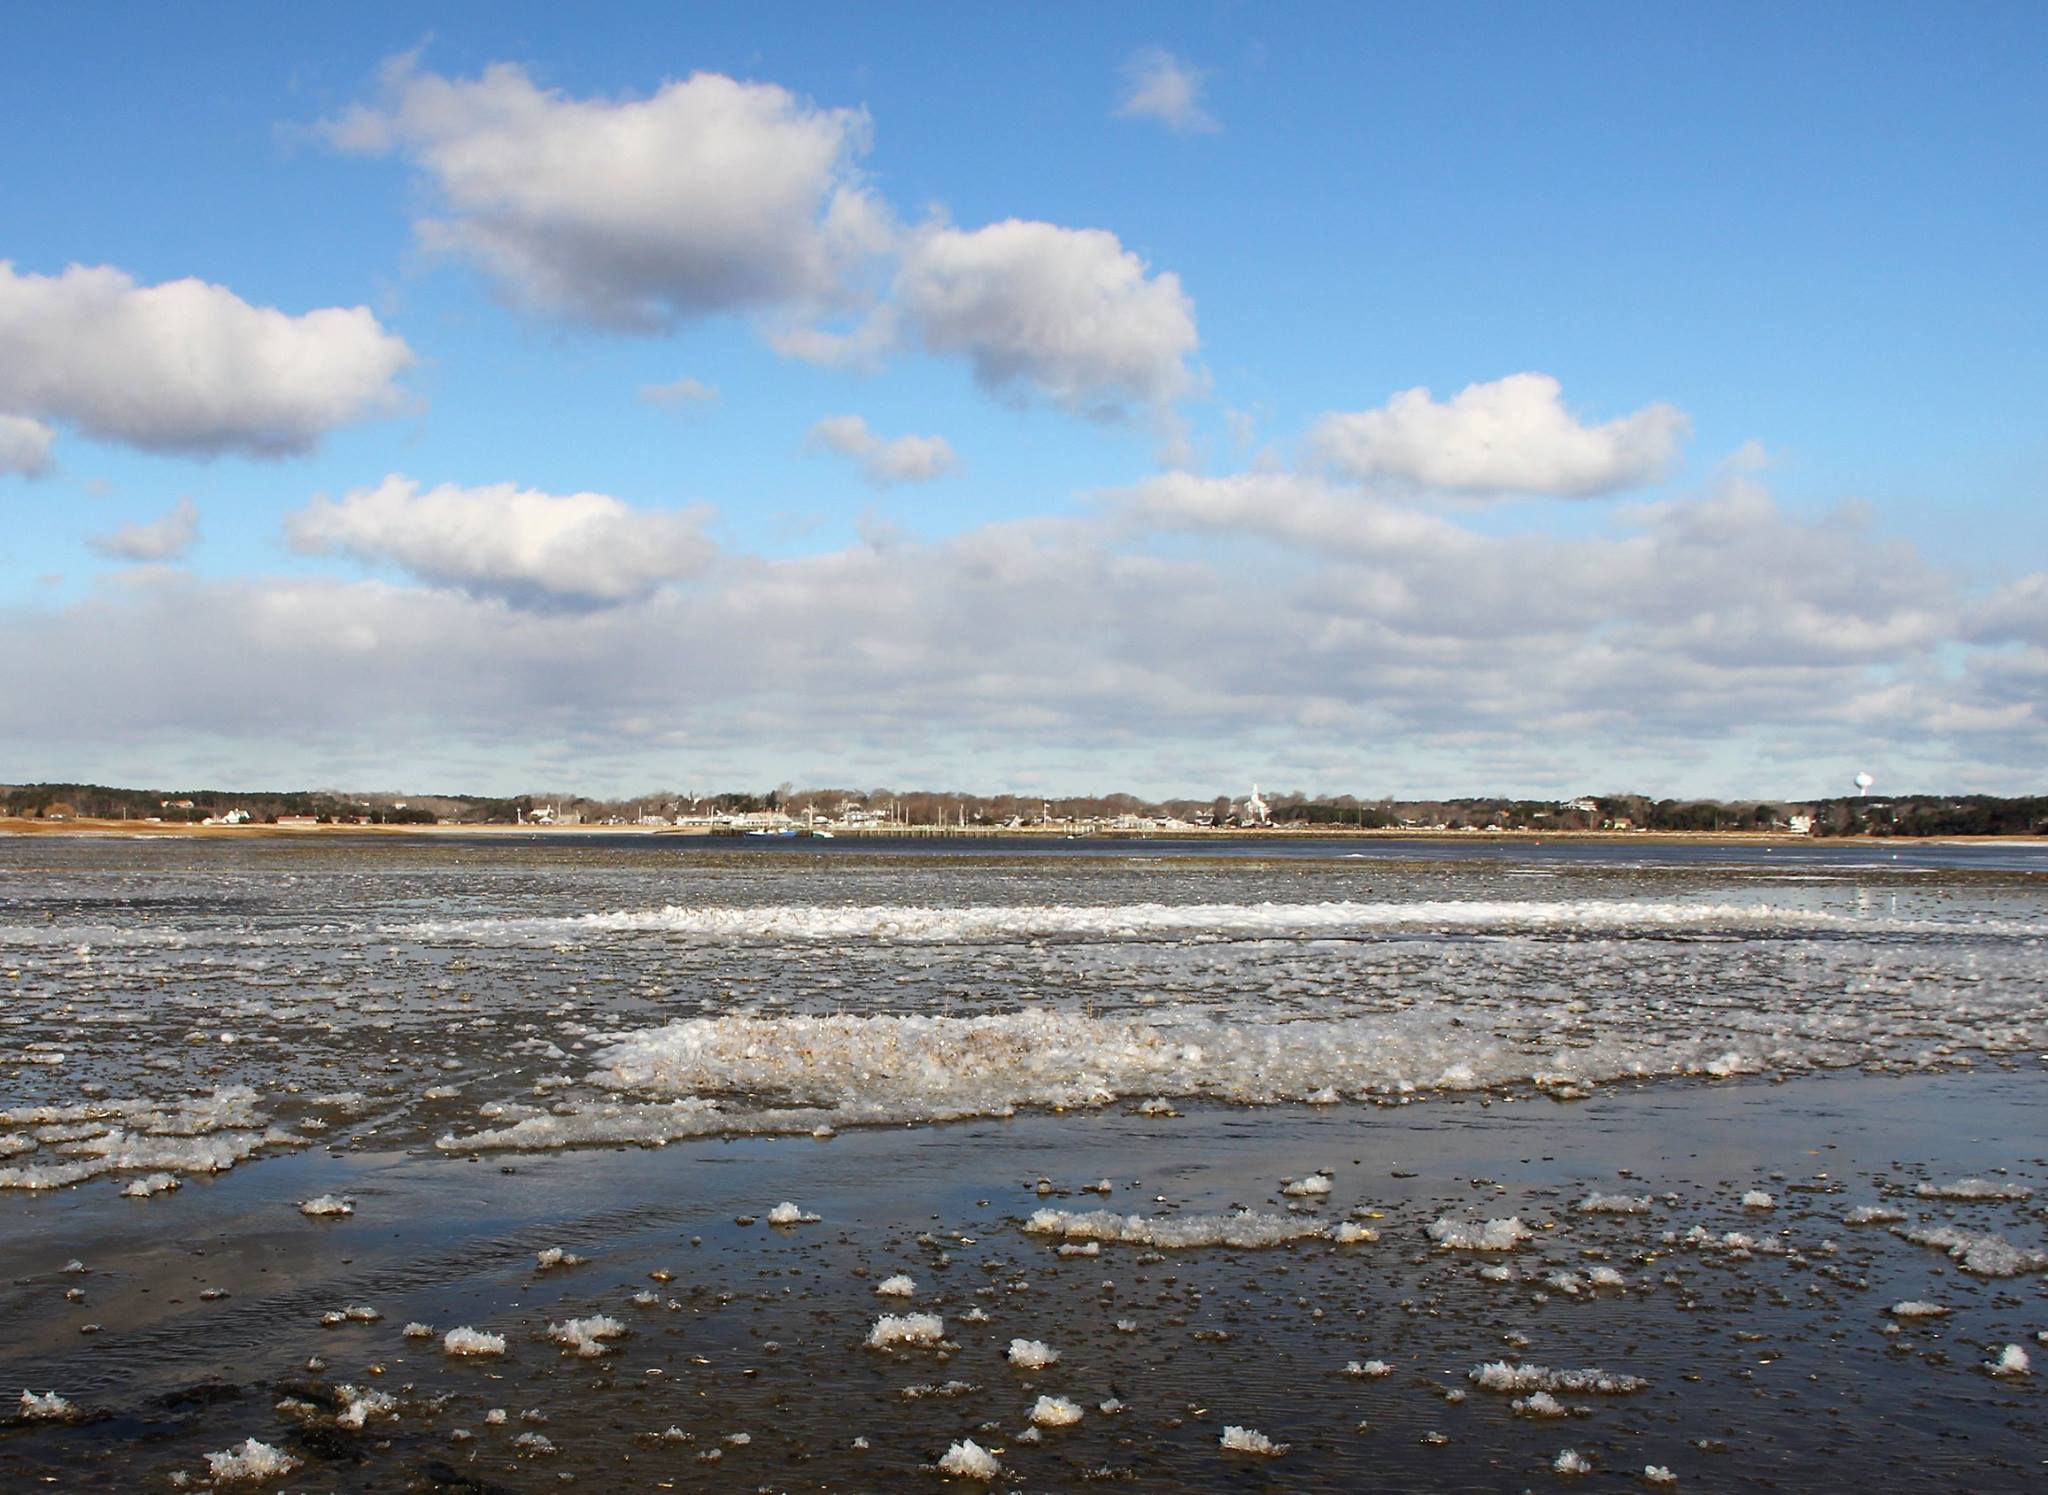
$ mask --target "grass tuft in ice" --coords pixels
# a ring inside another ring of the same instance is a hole
[[[889,1349],[899,1345],[934,1346],[942,1342],[944,1333],[943,1318],[934,1314],[913,1313],[905,1315],[881,1315],[871,1328],[865,1342],[869,1348]]]
[[[951,1444],[936,1466],[940,1471],[949,1475],[987,1481],[996,1479],[1001,1471],[1000,1462],[972,1439],[962,1439]]]
[[[414,1339],[430,1339],[435,1337],[436,1331],[432,1326],[419,1321],[411,1321],[401,1331],[403,1338]]]
[[[1061,1354],[1042,1341],[1013,1338],[1008,1346],[1007,1359],[1012,1366],[1027,1370],[1041,1370],[1059,1361]]]
[[[282,1476],[297,1468],[301,1461],[282,1450],[251,1437],[238,1447],[205,1455],[210,1477],[217,1482],[258,1481]]]
[[[1257,1430],[1235,1425],[1227,1425],[1219,1439],[1220,1446],[1227,1451],[1273,1457],[1284,1455],[1288,1450],[1289,1444],[1276,1442]]]
[[[298,1207],[301,1214],[310,1218],[343,1217],[354,1214],[355,1207],[353,1200],[346,1197],[329,1194],[315,1197],[301,1202]]]

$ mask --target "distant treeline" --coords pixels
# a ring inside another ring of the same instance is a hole
[[[274,823],[281,818],[308,818],[322,823],[361,824],[431,824],[450,820],[483,823],[515,819],[519,810],[531,810],[531,799],[460,796],[356,795],[338,791],[233,791],[210,789],[143,790],[84,784],[35,784],[0,788],[0,814],[47,819],[121,819],[195,823],[240,811],[253,823]]]
[[[694,795],[663,790],[621,799],[538,793],[512,796],[364,794],[339,791],[141,790],[82,784],[36,784],[0,788],[0,814],[57,819],[148,819],[192,823],[240,812],[255,823],[296,817],[341,824],[507,823],[539,816],[557,823],[622,824],[780,811],[800,820],[868,819],[909,825],[1028,826],[1040,824],[1244,826],[1257,823],[1308,828],[1700,832],[1792,831],[1824,836],[1902,837],[2048,834],[2048,797],[1916,794],[1798,801],[1657,799],[1637,794],[1607,794],[1560,801],[1478,797],[1440,800],[1363,799],[1357,796],[1278,792],[1265,796],[1266,820],[1241,796],[1149,800],[1123,793],[1096,796],[978,795],[956,792],[791,787]]]

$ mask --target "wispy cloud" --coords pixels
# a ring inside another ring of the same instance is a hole
[[[862,416],[839,415],[823,418],[812,427],[806,443],[810,448],[829,450],[856,459],[867,479],[880,485],[931,481],[956,469],[958,460],[949,442],[944,437],[909,435],[887,440],[874,434]]]
[[[716,388],[693,377],[686,376],[665,384],[648,384],[640,387],[638,397],[641,402],[661,406],[677,407],[706,404],[717,401],[721,392]]]
[[[170,511],[153,521],[125,524],[106,534],[89,537],[86,544],[93,552],[106,558],[134,562],[162,562],[178,558],[186,552],[197,537],[198,509],[189,496],[182,496]]]
[[[1207,74],[1163,48],[1152,47],[1139,50],[1124,64],[1125,87],[1115,112],[1118,117],[1151,120],[1181,134],[1216,132],[1221,128],[1219,122],[1203,108],[1201,98]]]

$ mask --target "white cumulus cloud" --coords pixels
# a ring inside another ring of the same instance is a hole
[[[93,552],[107,558],[136,562],[159,562],[171,560],[183,555],[197,537],[198,510],[191,497],[180,497],[172,509],[156,520],[123,524],[107,534],[88,537],[87,544]]]
[[[1354,480],[1483,495],[1513,494],[1591,497],[1658,480],[1669,471],[1691,426],[1685,413],[1658,403],[1598,426],[1583,423],[1566,408],[1558,380],[1540,373],[1519,373],[1493,382],[1472,384],[1447,401],[1438,403],[1424,387],[1402,391],[1377,410],[1328,414],[1316,426],[1309,441],[1315,459],[1333,471]]]
[[[1125,86],[1116,111],[1118,117],[1153,120],[1178,133],[1212,132],[1220,128],[1216,120],[1202,107],[1201,98],[1205,74],[1165,49],[1152,47],[1139,50],[1124,65]]]
[[[1191,390],[1195,381],[1186,363],[1199,345],[1193,304],[1173,272],[1153,272],[1111,232],[1012,219],[971,231],[936,226],[918,234],[906,251],[893,290],[902,315],[928,352],[966,356],[980,382],[990,390],[1036,395],[1066,407],[1100,413],[1135,404],[1161,407]]]
[[[716,312],[838,299],[848,271],[888,244],[893,231],[887,210],[863,186],[854,164],[869,146],[869,121],[863,110],[815,108],[781,87],[706,73],[667,83],[648,98],[578,98],[537,86],[517,64],[495,63],[474,79],[452,79],[418,69],[408,56],[386,66],[382,96],[327,123],[328,138],[341,149],[366,154],[402,153],[427,176],[441,209],[416,225],[424,242],[478,263],[522,304],[605,325],[648,331]]]
[[[518,603],[586,607],[624,602],[705,570],[714,548],[702,531],[704,510],[670,513],[638,511],[609,494],[555,495],[506,483],[476,487],[445,484],[424,491],[413,479],[394,473],[372,488],[353,490],[338,501],[320,498],[287,518],[287,534],[294,547],[307,554],[342,554],[367,563],[393,566],[428,583]]]
[[[0,414],[0,475],[13,474],[34,477],[46,472],[50,465],[50,452],[54,437],[52,429],[41,422],[26,417]]]
[[[811,430],[806,444],[855,458],[868,480],[880,484],[930,481],[952,471],[957,465],[956,454],[944,437],[908,435],[888,440],[875,435],[860,415],[839,415],[822,418]]]
[[[246,302],[225,287],[187,278],[145,287],[113,267],[73,266],[57,277],[22,273],[0,260],[0,411],[70,424],[90,435],[156,451],[274,456],[309,450],[328,430],[396,407],[395,376],[413,360],[409,349],[364,307],[319,309],[296,316]]]

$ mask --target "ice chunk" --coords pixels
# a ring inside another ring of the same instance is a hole
[[[143,1198],[166,1192],[174,1191],[182,1187],[182,1180],[169,1173],[157,1172],[129,1181],[122,1189],[122,1194],[127,1197]]]
[[[606,1342],[624,1336],[627,1331],[626,1326],[617,1320],[601,1314],[583,1318],[572,1318],[559,1323],[551,1323],[548,1330],[549,1338],[582,1358],[595,1358],[608,1353],[610,1347]]]
[[[1893,1316],[1901,1318],[1914,1318],[1937,1317],[1947,1315],[1950,1311],[1947,1307],[1933,1302],[1917,1300],[1906,1300],[1894,1304],[1886,1311]]]
[[[1906,1240],[1945,1251],[1967,1271],[1986,1276],[2010,1277],[2048,1270],[2048,1254],[2020,1247],[1995,1234],[1981,1234],[1945,1226],[1930,1229],[1912,1230],[1894,1227],[1893,1233]]]
[[[370,1416],[394,1414],[397,1406],[395,1396],[375,1390],[358,1391],[355,1387],[344,1385],[338,1389],[346,1405],[336,1418],[337,1426],[352,1430],[361,1430]]]
[[[21,1394],[19,1404],[19,1416],[24,1420],[67,1420],[76,1415],[76,1406],[66,1398],[54,1391],[38,1394],[24,1388]]]
[[[1678,1483],[1678,1477],[1668,1466],[1646,1465],[1643,1471],[1643,1477],[1647,1483],[1658,1486],[1670,1486]]]
[[[506,1337],[465,1326],[450,1330],[443,1338],[444,1353],[456,1356],[500,1356],[507,1351]]]
[[[283,1476],[299,1466],[299,1460],[278,1448],[250,1437],[241,1445],[226,1451],[209,1453],[205,1456],[210,1477],[218,1482],[258,1481]]]
[[[1764,1190],[1750,1190],[1742,1195],[1740,1202],[1743,1208],[1748,1210],[1765,1211],[1775,1209],[1777,1202],[1774,1196]]]
[[[1314,1173],[1285,1182],[1280,1192],[1291,1197],[1316,1197],[1328,1195],[1332,1189],[1331,1179],[1318,1173]]]
[[[1561,1476],[1572,1477],[1584,1475],[1590,1473],[1593,1467],[1591,1462],[1574,1449],[1566,1448],[1558,1454],[1552,1466],[1555,1473]]]
[[[1504,1360],[1485,1363],[1471,1369],[1467,1377],[1481,1389],[1503,1393],[1525,1393],[1537,1391],[1588,1393],[1619,1395],[1641,1391],[1650,1383],[1632,1375],[1610,1373],[1594,1368],[1575,1370],[1556,1370],[1537,1364],[1512,1364]]]
[[[1374,1379],[1383,1378],[1391,1374],[1392,1366],[1383,1360],[1373,1359],[1363,1362],[1354,1360],[1347,1363],[1344,1369],[1345,1374],[1353,1377]]]
[[[311,1218],[348,1216],[354,1214],[355,1206],[353,1200],[345,1197],[327,1194],[302,1201],[298,1207],[302,1214]]]
[[[2006,1344],[1996,1360],[1986,1363],[1985,1370],[1992,1376],[2004,1378],[2021,1378],[2031,1375],[2030,1358],[2027,1351],[2019,1344]]]
[[[1235,1425],[1227,1425],[1219,1440],[1220,1446],[1227,1451],[1266,1456],[1280,1456],[1288,1452],[1289,1444],[1276,1442],[1257,1430]]]
[[[878,1296],[911,1298],[916,1293],[916,1285],[913,1279],[905,1274],[896,1274],[882,1280],[873,1290]]]
[[[978,1388],[969,1383],[956,1379],[937,1384],[927,1383],[904,1386],[898,1394],[905,1400],[914,1401],[928,1399],[951,1399],[970,1394]]]
[[[1228,1215],[1194,1215],[1175,1217],[1126,1216],[1110,1211],[1072,1212],[1041,1208],[1024,1222],[1026,1232],[1174,1249],[1220,1246],[1251,1248],[1282,1245],[1296,1240],[1335,1238],[1330,1226],[1312,1219],[1258,1213],[1250,1210]]]
[[[1907,1217],[1904,1212],[1887,1206],[1860,1206],[1850,1209],[1843,1217],[1843,1223],[1854,1226],[1905,1221]]]
[[[1012,1366],[1027,1370],[1041,1370],[1055,1363],[1061,1358],[1060,1353],[1041,1341],[1014,1337],[1008,1345],[1007,1358]]]
[[[1574,1209],[1579,1213],[1634,1215],[1650,1213],[1654,1207],[1654,1200],[1649,1196],[1637,1196],[1592,1192],[1575,1205]]]
[[[944,1330],[943,1319],[935,1314],[913,1313],[905,1315],[880,1315],[872,1326],[865,1342],[870,1348],[887,1349],[902,1344],[930,1347],[943,1341]]]
[[[787,1227],[805,1223],[816,1223],[821,1217],[814,1213],[807,1213],[793,1202],[783,1201],[768,1212],[768,1223],[773,1226]]]
[[[1083,1415],[1082,1407],[1063,1396],[1040,1395],[1034,1404],[1029,1415],[1032,1423],[1044,1427],[1068,1426],[1079,1422]]]
[[[2031,1198],[2034,1192],[2032,1188],[2022,1184],[2009,1182],[1996,1182],[1977,1177],[1968,1177],[1944,1184],[1921,1183],[1915,1192],[1921,1197],[1973,1201],[2016,1201]]]
[[[938,1463],[939,1470],[950,1475],[987,1481],[996,1479],[1002,1471],[999,1461],[972,1439],[962,1439],[951,1444]]]
[[[585,1258],[563,1248],[551,1246],[536,1253],[536,1270],[545,1271],[560,1268],[579,1266],[585,1264]]]
[[[430,1325],[417,1321],[411,1321],[401,1331],[402,1337],[412,1339],[430,1339],[435,1337],[436,1331]]]
[[[1514,1399],[1510,1404],[1510,1409],[1515,1415],[1539,1419],[1561,1418],[1569,1415],[1569,1409],[1548,1392],[1539,1390],[1526,1397]]]
[[[1428,1233],[1443,1249],[1459,1249],[1483,1251],[1507,1251],[1532,1238],[1534,1234],[1517,1216],[1480,1222],[1460,1221],[1443,1216],[1426,1227]]]

